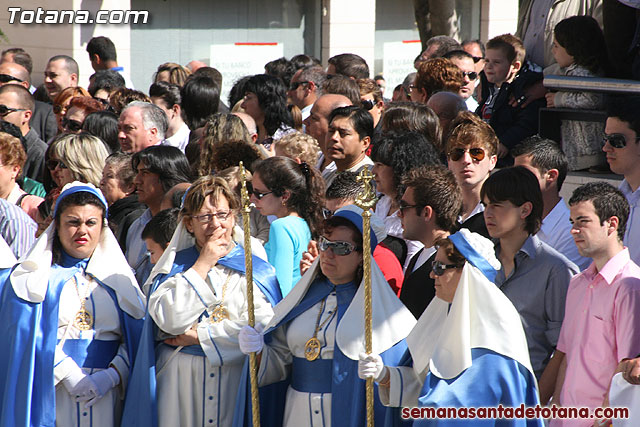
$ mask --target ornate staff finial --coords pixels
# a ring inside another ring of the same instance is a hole
[[[373,176],[370,171],[365,167],[359,174],[357,178],[358,182],[362,183],[363,189],[361,193],[359,193],[355,200],[354,204],[359,207],[365,211],[367,211],[374,208],[377,201],[377,196],[376,198],[375,192],[371,183]]]

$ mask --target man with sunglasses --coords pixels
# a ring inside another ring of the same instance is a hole
[[[627,96],[625,97],[612,97],[607,104],[607,116],[603,146],[609,166],[613,172],[625,176],[619,188],[628,200],[630,207],[629,219],[623,242],[625,246],[629,248],[631,258],[635,263],[640,263],[640,168],[638,164],[640,157],[640,96]]]
[[[30,127],[30,121],[33,115],[34,105],[34,101],[33,97],[25,87],[19,85],[10,84],[0,87],[0,117],[2,120],[13,124],[19,128],[25,140],[27,157],[23,170],[23,175],[37,181],[42,182],[43,171],[44,167],[44,156],[47,146],[39,137],[37,133]]]
[[[305,67],[299,70],[293,75],[287,95],[291,103],[301,109],[303,122],[309,117],[313,105],[321,94],[321,88],[326,79],[326,74],[322,67],[314,65]]]
[[[381,119],[385,108],[385,103],[383,99],[381,88],[377,85],[375,81],[371,79],[358,79],[357,81],[360,93],[360,100],[363,107],[372,116],[374,124],[374,133],[372,145],[381,137],[382,129],[382,123]]]
[[[457,216],[462,207],[462,195],[454,174],[443,166],[435,165],[411,170],[404,177],[403,184],[406,188],[400,202],[399,215],[401,219],[403,230],[403,238],[419,241],[425,246],[412,257],[407,267],[404,281],[401,288],[400,299],[416,318],[420,317],[435,295],[434,279],[430,277],[433,262],[435,258],[436,250],[434,243],[438,240],[448,236],[457,229]],[[441,275],[443,270],[433,269],[435,275]]]
[[[469,111],[474,111],[478,108],[478,103],[472,96],[474,92],[478,78],[478,74],[475,69],[475,65],[473,56],[463,50],[452,51],[448,53],[443,57],[448,59],[462,71],[464,78],[464,83],[458,93],[465,101]]]

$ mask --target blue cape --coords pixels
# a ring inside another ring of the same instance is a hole
[[[79,271],[84,270],[88,261],[73,258],[63,253],[61,265],[53,264],[45,299],[40,303],[32,303],[19,298],[14,291],[9,278],[5,276],[5,284],[1,287],[0,300],[0,331],[6,351],[0,354],[0,426],[55,426],[54,354],[57,343],[59,300],[64,284]],[[131,362],[135,358],[141,323],[119,309],[121,324]],[[96,279],[99,284],[107,291],[119,308],[115,291]]]
[[[139,349],[135,365],[130,377],[121,425],[141,427],[145,426],[154,427],[158,426],[158,416],[156,394],[156,361],[155,354],[156,344],[155,340],[156,332],[156,327],[148,312],[148,306],[140,340]],[[253,256],[253,276],[254,282],[273,306],[282,299],[281,292],[272,266],[260,258]],[[154,280],[149,292],[149,297],[163,281],[189,269],[199,257],[199,251],[193,246],[177,253],[171,270],[168,274],[158,275]],[[236,245],[229,254],[219,260],[218,264],[245,274],[245,267],[244,250],[240,245]]]
[[[365,381],[358,378],[358,362],[350,359],[342,353],[338,345],[334,347],[331,406],[331,422],[332,426],[349,427],[360,427],[366,425],[366,412]],[[288,313],[277,326],[268,331],[265,336],[265,341],[268,345],[271,331],[291,321],[315,305],[335,289],[338,297],[338,312],[344,313],[351,302],[357,289],[357,285],[340,285],[345,288],[335,287],[325,278],[316,278],[303,298],[301,302]],[[269,389],[270,393],[261,393],[261,425],[270,426],[282,425],[285,403],[287,381],[261,387],[261,391]],[[374,414],[375,424],[381,426],[388,420],[387,426],[395,426],[400,425],[399,408],[387,408],[382,405],[378,396],[378,386],[374,385]],[[244,416],[239,416],[243,408],[238,401],[234,418],[234,427],[252,427],[252,421],[249,389],[245,387],[244,394],[248,403],[244,408]],[[406,341],[402,340],[380,355],[386,365],[397,366],[407,349]],[[268,388],[278,386],[277,391]]]

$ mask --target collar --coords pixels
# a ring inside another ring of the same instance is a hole
[[[535,259],[537,253],[537,249],[540,245],[540,239],[535,235],[529,235],[522,246],[516,254],[516,258],[519,253],[523,253],[530,258]],[[500,239],[492,239],[494,243],[496,250],[496,254],[499,255],[500,253]]]
[[[634,191],[631,189],[630,185],[626,179],[625,177],[618,188],[625,196],[629,201],[630,203],[634,203],[640,200],[640,187]]]
[[[630,259],[629,250],[625,246],[625,248],[609,260],[598,273],[605,281],[607,284],[611,285],[617,276],[624,267],[629,263]],[[595,264],[592,264],[593,269],[595,270]]]

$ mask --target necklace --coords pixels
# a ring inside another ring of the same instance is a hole
[[[224,320],[229,318],[228,312],[224,304],[225,297],[228,284],[229,284],[232,273],[230,272],[227,276],[226,280],[223,286],[221,300],[210,313],[210,323],[216,324],[221,322]]]
[[[75,282],[75,286],[78,296],[80,300],[80,310],[75,314],[73,325],[80,330],[83,331],[91,330],[93,325],[93,320],[92,316],[86,309],[85,305],[89,295],[90,291],[90,281],[87,285],[84,297],[80,296],[79,284],[76,276],[72,276]]]
[[[317,339],[317,335],[319,331],[329,320],[333,318],[333,313],[329,311],[329,316],[320,324],[319,324],[325,305],[326,301],[326,297],[322,301],[318,314],[316,321],[314,333],[312,337],[305,343],[305,347],[304,351],[305,357],[308,361],[314,361],[319,357],[321,345],[319,340]]]

